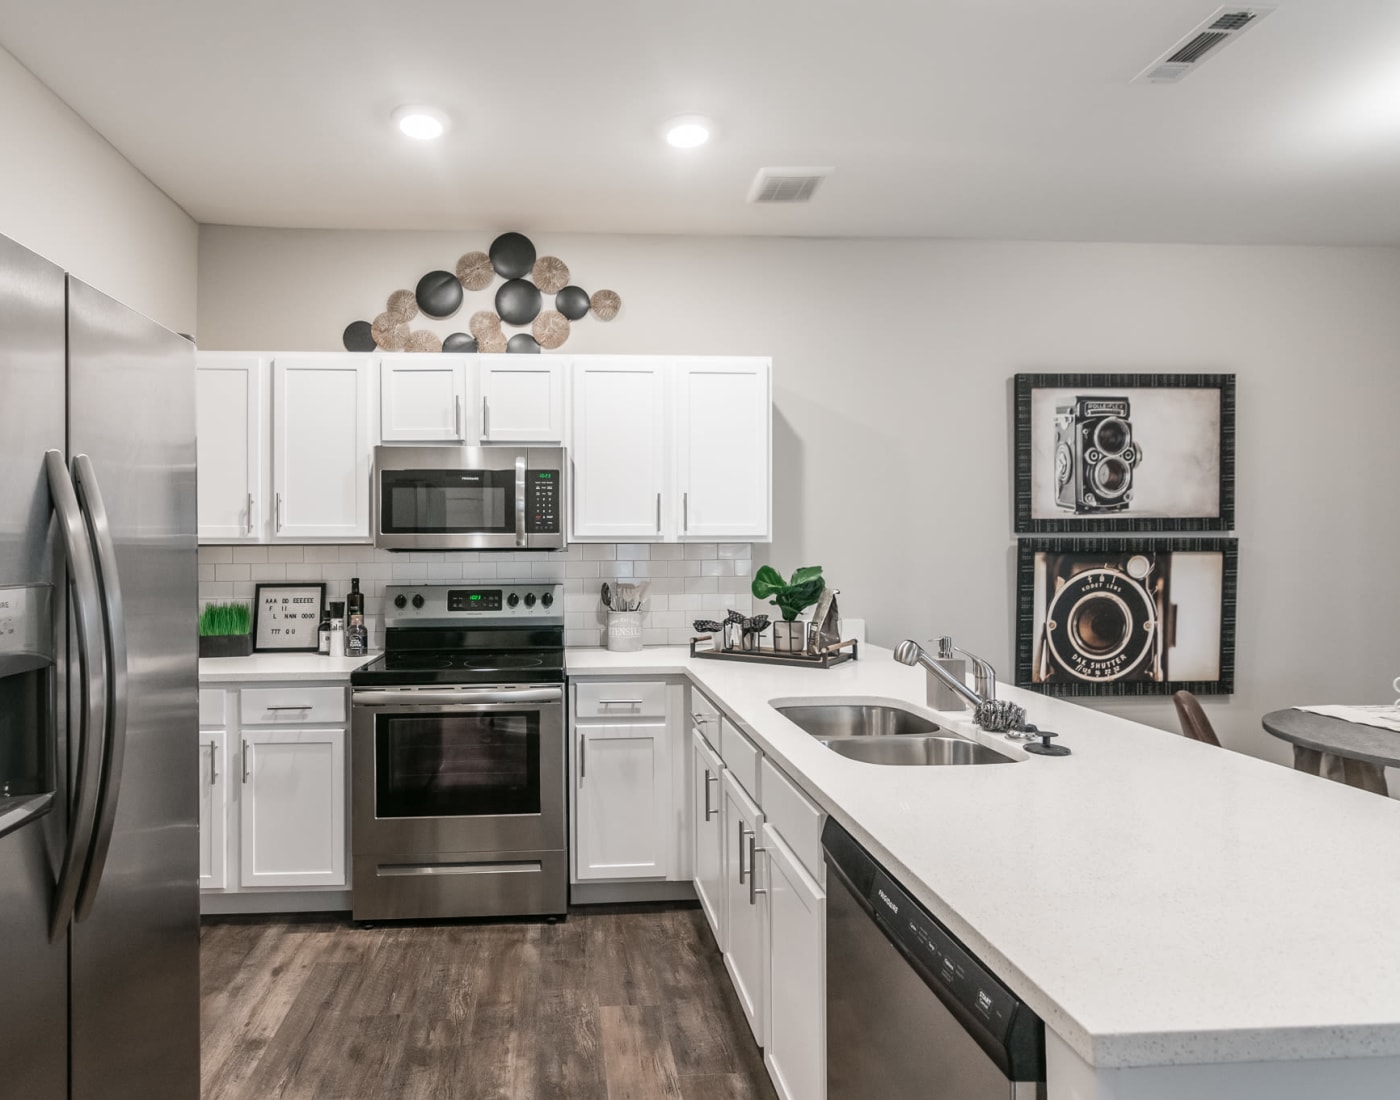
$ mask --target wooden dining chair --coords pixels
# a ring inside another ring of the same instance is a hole
[[[1221,744],[1199,702],[1191,692],[1183,690],[1175,693],[1173,699],[1184,736],[1219,747]]]

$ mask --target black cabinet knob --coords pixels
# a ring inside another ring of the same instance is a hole
[[[408,601],[406,596],[400,592],[394,599],[395,608],[402,609],[406,606]]]
[[[415,594],[412,598],[412,603],[415,609],[420,609],[425,605],[424,597],[420,594]]]

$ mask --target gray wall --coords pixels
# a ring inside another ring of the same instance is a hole
[[[845,613],[866,617],[872,640],[885,644],[947,632],[1010,671],[1013,648],[1010,379],[1018,371],[1233,371],[1238,377],[1238,533],[1242,542],[1236,695],[1206,705],[1224,740],[1232,747],[1285,763],[1289,753],[1258,727],[1263,712],[1299,702],[1385,702],[1400,664],[1400,580],[1394,420],[1400,395],[1400,250],[536,235],[541,250],[564,258],[583,287],[617,289],[625,309],[613,323],[579,321],[564,352],[768,353],[774,358],[776,534],[771,548],[755,547],[755,564],[821,564],[842,593]],[[205,226],[200,235],[198,337],[207,349],[335,350],[346,323],[378,313],[387,294],[489,242],[493,232],[389,233],[260,230]],[[1169,702],[1132,700],[1102,704],[1105,709],[1175,729]],[[428,326],[449,333],[490,298],[471,295],[456,320]]]
[[[191,332],[195,324],[198,233],[196,223],[13,57],[0,48],[0,149],[4,149],[4,170],[0,172],[0,232],[44,256],[85,281],[175,331]]]

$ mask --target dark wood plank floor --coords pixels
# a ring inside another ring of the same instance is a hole
[[[701,911],[687,907],[591,907],[574,911],[565,923],[469,923],[360,927],[335,917],[207,919],[201,935],[203,1100],[719,1100],[770,1100],[775,1096]]]

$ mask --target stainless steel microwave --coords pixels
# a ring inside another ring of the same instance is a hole
[[[564,548],[563,504],[566,499],[566,450],[562,448],[376,446],[373,479],[373,525],[375,546],[392,550],[551,550]]]

